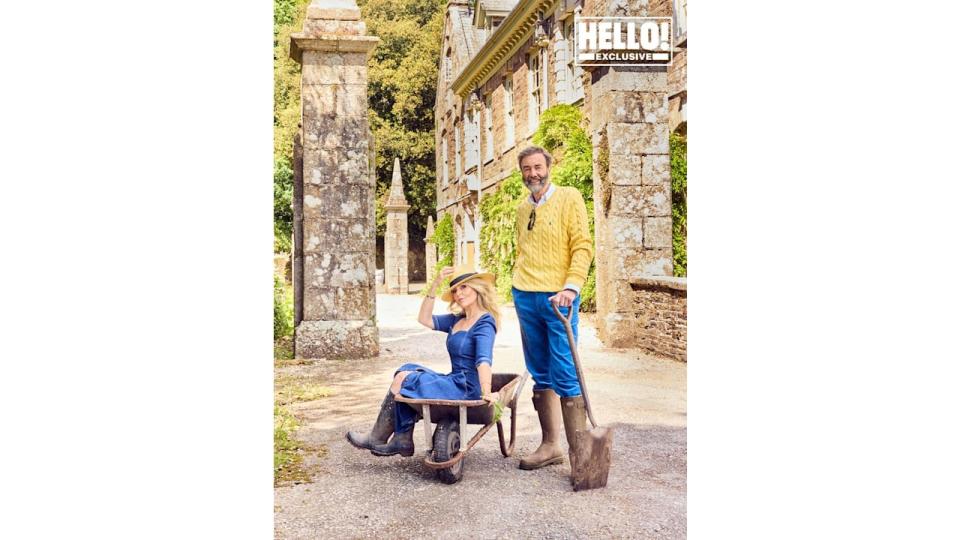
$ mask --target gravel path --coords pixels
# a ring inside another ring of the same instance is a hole
[[[295,437],[327,451],[304,459],[314,473],[313,482],[279,487],[275,491],[275,526],[277,539],[346,538],[686,538],[686,364],[649,357],[633,349],[603,349],[588,321],[582,319],[580,350],[595,413],[600,424],[615,427],[614,452],[607,488],[573,493],[568,480],[569,464],[528,471],[517,469],[519,458],[539,444],[539,428],[530,399],[532,384],[528,381],[519,400],[517,442],[514,457],[502,458],[494,428],[466,456],[463,479],[455,485],[442,485],[423,464],[422,422],[415,429],[415,456],[380,458],[350,446],[343,437],[348,429],[368,430],[397,365],[412,360],[444,372],[450,370],[443,334],[426,330],[415,322],[420,297],[377,295],[382,356],[360,361],[322,361],[277,369],[278,374],[318,378],[335,391],[331,397],[290,406],[302,424]],[[523,372],[523,363],[518,326],[512,307],[507,309],[494,351],[494,372]],[[468,438],[479,426],[468,426]]]

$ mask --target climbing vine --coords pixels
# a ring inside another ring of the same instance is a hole
[[[578,107],[562,104],[550,108],[541,115],[539,126],[532,139],[533,143],[549,150],[555,159],[551,172],[551,182],[556,185],[576,187],[581,193],[586,203],[591,235],[594,231],[593,214],[592,148],[588,137],[581,125],[582,117]],[[499,184],[497,191],[482,198],[480,208],[483,224],[480,234],[481,250],[481,263],[486,270],[496,273],[498,292],[505,301],[511,300],[511,283],[516,254],[516,236],[515,223],[517,207],[527,194],[519,170],[516,170]],[[592,263],[587,280],[581,291],[581,310],[586,311],[595,311],[595,269]]]
[[[480,261],[484,269],[495,274],[498,294],[506,301],[511,301],[512,272],[516,257],[516,233],[515,224],[517,208],[527,192],[523,185],[520,171],[516,170],[501,182],[494,193],[483,197],[480,204],[480,209],[483,225],[480,231]]]
[[[423,288],[419,294],[426,295],[429,289],[429,285],[435,278],[437,273],[446,266],[452,266],[455,247],[455,238],[452,219],[450,214],[444,214],[442,218],[437,221],[433,235],[428,238],[427,242],[434,244],[437,249],[437,262],[435,266],[433,275],[429,276],[427,282],[428,286]],[[439,284],[437,291],[443,291],[446,285],[446,280]]]
[[[672,208],[673,227],[674,276],[685,277],[687,273],[686,231],[687,219],[687,203],[686,199],[687,183],[687,143],[686,136],[675,133],[670,136]]]

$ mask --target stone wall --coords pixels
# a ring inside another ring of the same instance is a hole
[[[628,303],[625,307],[636,321],[631,327],[631,331],[618,336],[616,340],[605,344],[612,347],[640,347],[651,354],[686,362],[687,358],[687,287],[685,278],[665,277],[661,278],[638,278],[629,281]]]

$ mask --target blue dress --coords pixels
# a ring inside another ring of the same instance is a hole
[[[489,313],[485,313],[468,329],[451,333],[453,326],[461,317],[453,314],[433,315],[433,325],[436,330],[448,333],[446,345],[451,361],[451,373],[443,374],[418,364],[406,363],[396,371],[411,371],[401,385],[400,394],[406,397],[423,399],[472,400],[481,398],[482,394],[477,367],[482,363],[492,364],[492,352],[496,331],[495,320]],[[412,430],[417,418],[417,413],[411,406],[397,402],[395,432],[400,433]]]

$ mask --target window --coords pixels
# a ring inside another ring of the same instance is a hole
[[[529,103],[528,126],[532,133],[537,127],[542,104],[542,77],[540,59],[540,54],[539,50],[530,54],[528,62],[528,86],[530,90],[529,95]]]
[[[686,0],[673,0],[673,18],[674,36],[675,44],[679,44],[685,41],[687,32],[686,27]]]
[[[570,17],[563,23],[563,34],[565,42],[566,66],[566,74],[567,82],[565,90],[566,94],[566,102],[571,103],[584,98],[583,81],[583,68],[575,64],[575,52],[576,54],[574,27],[574,18]]]
[[[488,93],[484,99],[484,115],[485,145],[484,160],[487,161],[492,160],[494,156],[493,145],[493,125],[492,96]]]
[[[514,99],[512,73],[508,73],[505,78],[503,83],[504,93],[504,107],[505,137],[505,148],[509,148],[513,146],[515,142],[515,136]]]
[[[460,123],[458,122],[454,127],[455,143],[455,175],[458,180],[462,172],[461,152],[460,141]]]
[[[448,84],[452,82],[452,61],[450,55],[450,51],[448,50],[444,59],[444,70],[445,80]]]
[[[448,147],[446,136],[446,131],[442,135],[441,154],[442,152],[442,185],[446,186],[449,182],[448,170],[449,166]]]

